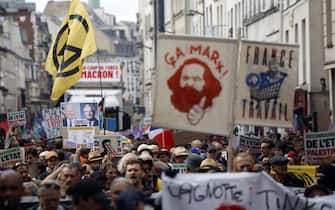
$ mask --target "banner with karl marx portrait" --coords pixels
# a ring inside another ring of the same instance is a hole
[[[294,91],[297,84],[298,58],[299,48],[295,45],[288,45],[245,41],[241,41],[241,45],[239,66],[237,76],[237,82],[238,90],[236,95],[235,114],[235,122],[239,124],[245,124],[261,126],[286,127],[292,127],[293,123],[293,115]]]
[[[153,125],[171,128],[223,135],[228,135],[232,120],[232,103],[234,91],[232,87],[234,80],[233,75],[236,70],[237,58],[237,44],[236,40],[231,40],[208,38],[203,38],[180,36],[160,35],[158,43],[158,71],[156,87],[156,95],[154,105]]]

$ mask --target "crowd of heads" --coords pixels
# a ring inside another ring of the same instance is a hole
[[[179,173],[195,173],[250,172],[254,173],[263,172],[267,173],[276,181],[288,187],[307,187],[305,182],[288,170],[288,165],[301,165],[306,164],[298,151],[282,142],[279,143],[270,139],[263,139],[260,149],[261,153],[256,155],[246,151],[229,150],[225,141],[211,140],[193,140],[190,144],[174,146],[170,149],[160,148],[156,142],[151,140],[135,141],[123,148],[124,153],[120,158],[109,154],[104,155],[98,150],[91,150],[86,148],[68,149],[63,149],[59,142],[54,142],[50,145],[37,145],[25,151],[25,161],[16,163],[11,169],[3,170],[0,174],[0,209],[19,210],[24,208],[24,201],[34,201],[28,208],[45,210],[70,209],[82,210],[89,209],[103,210],[107,209],[132,210],[144,209],[144,205],[150,205],[157,209],[161,208],[160,202],[155,201],[151,198],[162,190],[162,184],[161,177],[164,172],[168,175]],[[335,174],[335,165],[332,161],[319,166],[317,170],[317,184],[307,188],[305,192],[305,197],[313,197],[331,194],[335,189],[333,178]],[[228,155],[233,155],[230,169],[228,162]]]

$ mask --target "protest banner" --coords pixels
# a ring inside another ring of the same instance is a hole
[[[61,109],[63,120],[63,127],[74,127],[79,125],[80,120],[87,120],[87,125],[80,125],[83,126],[90,126],[99,127],[99,113],[98,104],[96,103],[61,103]]]
[[[128,140],[127,138],[119,134],[110,134],[108,135],[96,135],[94,138],[95,146],[98,146],[102,155],[110,154],[111,155],[114,157],[121,157],[123,154],[123,141]]]
[[[335,132],[333,131],[331,132],[306,133],[305,136],[305,159],[309,164],[313,164],[315,165],[319,164],[324,160],[328,158],[333,157],[335,156]]]
[[[7,119],[7,115],[5,114],[1,114],[0,112],[0,139],[5,139],[6,135],[8,131],[9,127]]]
[[[0,168],[11,168],[18,162],[20,162],[25,160],[25,152],[23,147],[14,147],[16,148],[12,148],[0,151]]]
[[[19,111],[15,112],[11,112],[7,113],[7,119],[9,127],[17,126],[21,126],[22,124],[22,126],[26,125],[26,116],[25,111]]]
[[[234,89],[234,75],[236,71],[238,45],[236,40],[208,38],[192,37],[169,35],[160,35],[158,41],[158,63],[156,89],[156,95],[154,103],[153,125],[159,127],[171,128],[222,135],[228,135],[232,122],[232,112]]]
[[[82,74],[81,79],[78,81],[81,82],[121,82],[121,76],[122,72],[121,65],[120,63],[107,62],[99,63],[84,62]]]
[[[235,102],[235,124],[244,124],[260,126],[281,127],[292,127],[293,123],[293,115],[294,91],[296,87],[299,49],[297,45],[292,45],[247,41],[241,41],[239,65],[236,84],[237,84],[237,92]]]
[[[314,199],[308,199],[297,195],[290,189],[276,182],[268,175],[264,172],[259,173],[224,173],[202,174],[178,174],[174,179],[163,175],[163,192],[162,194],[163,210],[179,209],[188,210],[218,210],[223,204],[227,206],[234,206],[234,209],[255,210],[328,210],[335,209],[335,201],[333,196],[327,196]]]
[[[87,148],[93,148],[94,146],[95,127],[69,127],[71,128],[67,128],[67,136],[65,137],[63,137],[63,148],[76,148],[80,147]]]
[[[241,136],[243,135],[239,136],[240,142],[240,149],[244,151],[248,151],[252,154],[257,154],[261,153],[261,139],[257,137]]]
[[[50,139],[62,136],[61,131],[63,120],[60,108],[58,107],[56,108],[48,109],[44,109],[42,110],[43,126],[46,133],[48,139]]]
[[[296,177],[304,181],[304,186],[307,187],[311,186],[317,183],[316,176],[316,170],[318,166],[314,166],[296,165],[288,165],[288,171],[293,173]]]

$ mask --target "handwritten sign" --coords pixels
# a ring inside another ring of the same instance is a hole
[[[7,118],[8,124],[11,128],[11,126],[15,126],[26,125],[26,118],[25,111],[19,111],[17,112],[11,112],[7,113]]]
[[[226,173],[204,174],[179,174],[173,178],[163,176],[163,210],[179,209],[188,210],[214,210],[219,209],[223,205],[230,205],[249,210],[310,210],[330,210],[335,208],[335,202],[334,197],[330,196],[313,199],[307,199],[297,195],[291,190],[277,183],[266,173]]]
[[[0,151],[0,168],[12,168],[17,162],[24,161],[25,159],[25,155],[24,148],[22,147],[14,147],[16,148],[12,148]]]
[[[332,157],[335,155],[335,132],[321,132],[317,133],[309,133],[305,134],[305,157],[306,161],[310,164],[320,164],[323,160],[327,158]]]
[[[240,136],[240,149],[242,149],[244,151],[248,151],[253,154],[259,154],[261,151],[261,139],[257,137]]]

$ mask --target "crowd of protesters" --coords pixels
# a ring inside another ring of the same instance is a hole
[[[160,148],[154,140],[145,139],[133,141],[124,148],[122,157],[116,157],[109,154],[102,156],[101,151],[82,148],[74,150],[62,148],[62,139],[47,145],[36,145],[26,150],[25,161],[16,163],[12,169],[2,169],[0,176],[0,209],[17,210],[27,209],[46,210],[65,210],[70,209],[83,210],[87,209],[104,210],[110,209],[129,210],[141,210],[149,206],[153,209],[160,209],[161,205],[159,197],[162,186],[161,178],[164,171],[168,176],[174,176],[177,172],[190,173],[215,173],[228,171],[227,152],[227,144],[223,141],[212,141],[194,140],[189,144],[175,146],[170,149]],[[245,151],[234,151],[231,172],[257,172],[264,171],[270,175],[273,179],[287,187],[306,187],[301,179],[288,171],[288,164],[299,165],[306,164],[302,154],[295,146],[294,142],[277,141],[269,138],[264,138],[261,145],[261,154],[255,156]],[[317,184],[305,189],[305,197],[312,197],[332,194],[335,189],[335,163],[331,161],[320,165],[317,170]],[[14,142],[10,142],[10,147],[18,147],[20,143],[16,138],[12,138]],[[181,170],[175,167],[182,164],[185,168]]]

